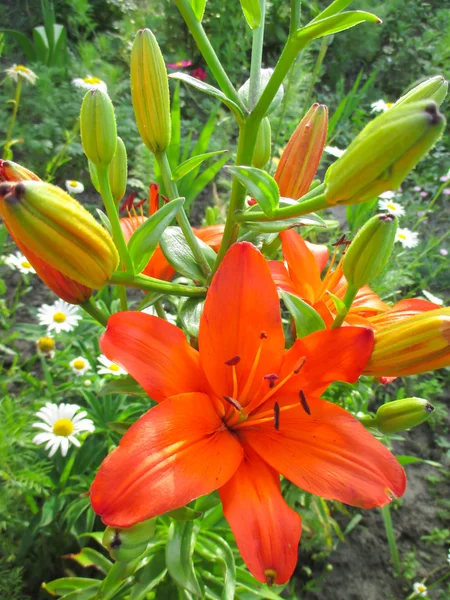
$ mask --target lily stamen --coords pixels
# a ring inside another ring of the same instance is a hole
[[[299,391],[300,403],[301,405],[305,411],[308,415],[311,415],[311,411],[306,399],[306,397],[302,389]]]
[[[241,404],[244,404],[247,395],[250,390],[259,362],[261,354],[264,341],[268,339],[266,332],[262,331],[260,335],[260,341],[253,364],[248,378],[241,395],[240,400]]]

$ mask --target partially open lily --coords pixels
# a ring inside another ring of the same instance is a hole
[[[91,504],[107,526],[127,527],[182,506],[204,494],[219,490],[224,513],[234,533],[240,552],[250,571],[260,582],[283,584],[294,573],[301,530],[300,516],[285,503],[280,491],[279,473],[310,493],[365,508],[384,505],[405,492],[405,473],[393,455],[352,416],[340,407],[319,398],[321,394],[335,379],[355,383],[365,366],[373,348],[373,331],[358,326],[320,331],[302,339],[286,352],[278,296],[267,262],[255,247],[246,242],[235,244],[226,255],[211,283],[201,320],[198,351],[190,346],[181,330],[160,318],[136,312],[125,312],[112,315],[100,346],[106,357],[120,365],[144,387],[149,396],[159,403],[130,427],[118,446],[103,462],[91,488]]]

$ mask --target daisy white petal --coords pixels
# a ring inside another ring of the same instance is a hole
[[[20,65],[14,64],[13,66],[5,70],[7,76],[17,83],[19,79],[24,79],[33,85],[34,85],[38,76],[30,69],[24,65]]]
[[[97,359],[100,364],[97,368],[99,374],[105,374],[117,376],[128,374],[123,368],[109,360],[106,356],[102,355]]]
[[[344,153],[346,149],[341,149],[337,147],[331,146],[324,146],[324,151],[333,156],[337,158],[341,157]]]
[[[65,186],[68,192],[72,194],[79,194],[84,192],[84,186],[81,182],[74,180],[66,180],[65,182]]]
[[[428,592],[427,588],[423,583],[417,582],[413,584],[413,588],[416,595],[422,597],[426,597]]]
[[[26,257],[20,252],[15,252],[17,253],[7,255],[6,257],[3,257],[3,261],[7,266],[24,274],[32,274],[36,272]]]
[[[53,439],[53,437],[52,433],[38,433],[31,441],[37,445],[39,445]]]
[[[72,331],[78,324],[82,318],[78,308],[65,302],[62,300],[58,300],[52,305],[46,304],[40,307],[37,314],[39,323],[47,327],[48,332],[55,331],[55,333],[68,332]]]
[[[88,370],[90,370],[91,366],[89,362],[84,357],[79,356],[71,361],[69,364],[71,368],[73,373],[77,376],[84,376]]]
[[[411,248],[416,247],[419,243],[419,237],[418,233],[412,231],[406,228],[398,228],[396,234],[395,241],[401,243],[403,247],[407,248]]]
[[[32,425],[32,427],[44,430],[45,431],[51,432],[52,431],[52,427],[50,425],[43,423],[36,423]]]
[[[422,290],[422,293],[425,297],[429,301],[442,306],[444,304],[444,300],[440,298],[439,298],[428,291],[426,290]]]
[[[100,79],[91,75],[87,75],[86,77],[82,78],[76,78],[72,80],[72,84],[80,88],[85,90],[100,89],[105,92],[107,91],[107,87],[105,83]]]
[[[382,113],[387,112],[392,105],[392,103],[387,103],[382,99],[381,99],[371,104],[371,112],[374,113]]]
[[[69,436],[68,440],[74,445],[77,447],[80,447],[81,445],[79,441],[76,437],[73,436]]]
[[[386,199],[381,199],[378,203],[380,210],[385,211],[397,216],[401,216],[405,215],[405,211],[404,207],[400,204],[392,200]]]

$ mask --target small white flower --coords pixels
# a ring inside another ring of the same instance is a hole
[[[324,151],[333,156],[337,158],[341,157],[344,153],[346,149],[341,149],[337,147],[331,146],[325,146]]]
[[[54,331],[58,334],[62,331],[69,332],[73,330],[78,324],[82,317],[79,313],[78,307],[67,303],[62,300],[58,300],[52,305],[46,304],[39,308],[37,315],[40,324],[47,326],[49,332]]]
[[[439,305],[443,305],[444,304],[444,300],[441,299],[433,295],[433,294],[426,290],[422,290],[422,293],[429,301]]]
[[[79,194],[83,192],[84,192],[84,186],[81,182],[74,180],[66,180],[65,183],[66,188],[69,193],[74,194]]]
[[[416,596],[426,597],[427,595],[427,587],[422,583],[417,582],[413,584],[413,589]]]
[[[84,431],[93,432],[95,428],[92,420],[86,419],[87,413],[83,410],[77,414],[76,413],[81,410],[79,406],[71,404],[60,404],[59,406],[53,403],[48,403],[35,414],[42,421],[31,426],[43,430],[43,433],[39,433],[33,438],[33,442],[38,445],[46,443],[45,450],[49,450],[49,456],[52,457],[60,446],[62,456],[66,456],[70,443],[78,447],[80,443],[75,436]]]
[[[384,199],[394,199],[398,195],[396,192],[392,191],[388,191],[381,193],[379,196],[379,198]]]
[[[101,364],[97,368],[99,374],[104,374],[118,376],[128,374],[123,368],[109,360],[106,356],[100,355],[97,361]]]
[[[2,258],[5,264],[12,269],[15,269],[24,274],[31,274],[35,273],[35,269],[31,265],[27,258],[20,252],[16,252],[15,254],[10,254]]]
[[[406,228],[398,228],[396,234],[395,241],[401,243],[403,247],[407,248],[411,248],[416,247],[419,243],[419,237],[418,233],[412,231]]]
[[[42,357],[49,358],[53,358],[55,354],[54,350],[55,346],[55,342],[53,338],[49,336],[45,336],[38,339],[36,343],[37,354]]]
[[[391,200],[385,199],[381,199],[378,204],[380,210],[385,211],[397,216],[402,216],[406,213],[404,207],[400,204]]]
[[[7,76],[17,83],[20,78],[24,79],[33,85],[34,85],[38,77],[32,70],[28,68],[23,65],[14,64],[13,66],[5,70]]]
[[[91,367],[90,362],[83,358],[84,357],[79,356],[71,361],[69,364],[71,368],[73,373],[78,376],[83,376]]]
[[[85,381],[84,379],[84,383],[83,381],[85,387],[90,387],[92,385],[92,381],[88,379],[86,379]]]
[[[100,79],[90,75],[85,76],[87,77],[81,78],[76,78],[72,80],[72,84],[80,88],[87,90],[97,89],[101,89],[102,91],[107,92],[107,87],[105,83]]]
[[[382,99],[381,99],[371,104],[371,112],[374,113],[384,113],[392,107],[392,103],[387,103]]]
[[[449,548],[447,557],[447,561],[450,565],[450,550]]]

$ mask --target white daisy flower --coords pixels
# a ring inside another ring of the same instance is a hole
[[[73,404],[60,404],[59,406],[53,403],[48,403],[35,414],[42,421],[31,426],[43,430],[43,433],[39,433],[33,438],[33,442],[38,445],[46,443],[45,450],[49,450],[49,457],[53,456],[60,447],[62,456],[66,456],[70,443],[78,447],[80,446],[80,442],[75,436],[85,431],[93,432],[95,428],[92,420],[86,419],[87,413],[78,406]],[[79,414],[75,414],[80,410]]]
[[[374,113],[384,113],[391,108],[393,104],[389,102],[387,103],[382,99],[381,99],[371,104],[371,112]]]
[[[34,85],[38,77],[32,70],[27,67],[23,65],[14,64],[13,66],[5,70],[7,76],[17,83],[20,78],[24,79],[33,85]]]
[[[71,361],[69,364],[71,368],[73,373],[77,376],[84,376],[87,371],[90,370],[91,366],[89,361],[80,356]]]
[[[55,342],[53,338],[49,336],[45,336],[40,338],[36,342],[37,355],[48,358],[53,358],[55,354],[54,350]]]
[[[78,324],[82,317],[79,313],[78,307],[67,303],[62,300],[57,300],[54,304],[50,305],[46,304],[39,308],[37,315],[40,324],[47,326],[49,332],[53,331],[57,334],[63,331],[68,332],[72,331]]]
[[[379,195],[379,198],[384,199],[393,199],[398,196],[397,192],[391,191],[387,191],[382,193]]]
[[[337,158],[341,157],[344,153],[345,151],[345,149],[341,149],[337,147],[331,146],[325,146],[324,151],[331,155],[336,157]]]
[[[398,228],[396,234],[395,241],[401,243],[403,247],[407,248],[411,248],[416,247],[419,243],[419,237],[418,233],[412,231],[406,228]]]
[[[35,270],[30,263],[26,257],[20,252],[15,252],[17,253],[7,255],[6,257],[2,257],[5,264],[12,269],[15,269],[24,274],[31,274],[35,273]]]
[[[401,216],[405,215],[405,211],[404,207],[400,204],[391,200],[387,199],[381,199],[378,203],[380,210],[385,211],[397,216]]]
[[[118,376],[122,375],[126,375],[127,373],[123,368],[109,360],[106,356],[100,355],[97,361],[101,364],[97,368],[98,373],[101,374]]]
[[[98,78],[90,75],[85,76],[87,77],[81,78],[76,78],[72,80],[72,84],[80,88],[87,90],[97,89],[101,89],[102,91],[107,92],[107,87],[105,82]]]
[[[74,194],[79,194],[84,192],[84,186],[81,182],[74,180],[66,180],[65,183],[66,188],[69,193]]]
[[[422,293],[425,297],[429,301],[442,306],[444,304],[444,300],[437,297],[428,291],[426,290],[422,290]]]
[[[428,593],[427,587],[422,583],[417,582],[413,584],[413,589],[416,596],[425,597],[427,596],[427,591]]]

